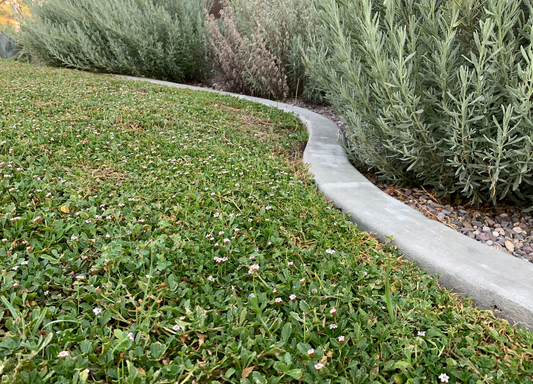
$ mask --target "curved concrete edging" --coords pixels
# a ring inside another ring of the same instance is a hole
[[[338,128],[331,120],[305,109],[269,100],[162,81],[122,76],[134,80],[141,80],[168,86],[225,94],[276,107],[282,110],[295,113],[308,128],[309,138],[303,157],[304,163],[308,164],[318,187],[337,207],[350,214],[350,218],[363,230],[373,233],[382,241],[386,241],[388,236],[393,236],[393,244],[399,248],[401,254],[429,273],[439,276],[439,284],[473,299],[476,305],[484,309],[493,310],[495,314],[508,320],[513,324],[533,329],[533,264],[507,255],[471,239],[425,216],[383,192],[364,177],[351,165],[338,141]]]

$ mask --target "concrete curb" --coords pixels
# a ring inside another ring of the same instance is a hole
[[[475,304],[481,308],[489,310],[518,326],[523,326],[533,329],[533,264],[507,255],[471,239],[425,216],[381,191],[364,177],[351,165],[338,141],[338,127],[329,119],[305,109],[269,100],[162,81],[124,76],[129,79],[148,81],[153,83],[187,89],[221,93],[276,107],[282,110],[295,113],[308,128],[309,140],[302,160],[309,165],[319,189],[339,208],[350,214],[350,218],[363,230],[373,233],[382,241],[386,241],[388,236],[393,236],[393,243],[408,260],[415,261],[419,267],[434,275],[439,275],[439,284],[473,299]]]

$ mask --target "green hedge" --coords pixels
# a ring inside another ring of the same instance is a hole
[[[31,16],[25,20],[22,25],[24,43],[31,51],[48,64],[85,70],[118,73],[180,81],[201,76],[206,69],[205,54],[205,32],[204,9],[207,5],[207,0],[47,0],[29,2]]]
[[[435,0],[388,0],[382,1],[312,0],[320,21],[317,27],[318,44],[306,54],[307,66],[327,91],[330,99],[344,114],[349,127],[348,146],[356,161],[376,170],[388,179],[422,183],[434,187],[442,193],[459,193],[477,203],[489,201],[496,203],[505,198],[530,201],[533,194],[530,175],[533,169],[533,127],[531,101],[533,90],[533,64],[531,0],[464,0],[460,2]]]

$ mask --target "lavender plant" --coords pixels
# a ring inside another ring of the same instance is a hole
[[[201,76],[205,69],[205,27],[203,10],[211,1],[183,0],[164,1],[160,0],[100,0],[86,1],[64,0],[50,0],[45,2],[37,1],[29,1],[30,16],[24,19],[22,25],[24,43],[47,64],[87,70],[128,74],[180,81]]]
[[[470,199],[474,203],[491,202],[495,204],[505,198],[530,201],[533,195],[532,182],[528,176],[533,168],[533,145],[531,97],[533,93],[533,63],[531,1],[481,0],[448,1],[434,0],[410,0],[360,1],[312,0],[318,20],[316,45],[304,52],[307,66],[326,90],[330,101],[342,112],[349,127],[347,145],[355,160],[389,179],[423,183],[442,193],[457,193]]]

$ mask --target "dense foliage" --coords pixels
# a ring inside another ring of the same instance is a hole
[[[305,139],[305,132],[294,117],[274,109],[226,96],[179,90],[74,71],[0,61],[0,236],[0,375],[2,383],[192,383],[197,382],[274,383],[296,382],[313,383],[434,383],[449,376],[451,383],[530,383],[533,372],[533,335],[475,309],[441,289],[433,279],[380,245],[325,202],[297,157],[299,143]]]
[[[31,16],[27,16],[22,24],[23,44],[47,64],[92,71],[99,71],[181,81],[202,76],[206,68],[205,55],[205,30],[204,9],[208,4],[207,0],[55,0],[36,1],[28,1]]]
[[[313,100],[321,100],[321,94],[314,79],[306,74],[298,44],[307,47],[313,39],[307,32],[312,31],[314,24],[313,13],[306,0],[226,0],[224,8],[220,13],[220,20],[215,20],[212,16],[207,19],[212,56],[215,67],[234,91],[274,98],[283,98],[301,95],[305,98]]]
[[[532,3],[528,0],[473,0],[453,1],[431,0],[393,0],[377,1],[313,0],[319,21],[316,44],[306,57],[309,68],[328,92],[330,101],[342,111],[349,126],[348,146],[356,161],[376,170],[388,179],[422,183],[444,193],[459,193],[476,203],[488,201],[495,203],[506,197],[531,202],[533,192],[531,174],[533,170],[533,118],[531,98],[533,93]]]
[[[19,34],[15,32],[12,28],[0,26],[0,59],[10,59],[17,58],[20,54],[22,47],[18,42]]]

